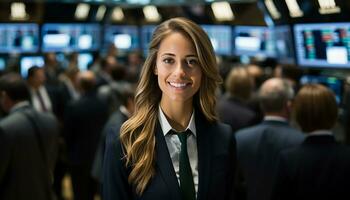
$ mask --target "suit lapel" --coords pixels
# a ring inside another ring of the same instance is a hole
[[[196,125],[197,139],[198,161],[198,176],[199,180],[198,187],[197,199],[202,200],[206,199],[209,185],[210,181],[210,177],[211,151],[211,144],[210,139],[211,134],[214,134],[212,128],[212,127],[205,123],[207,121],[205,120],[204,120],[203,116],[197,112],[195,118],[196,116]]]
[[[158,166],[160,173],[163,178],[163,179],[166,184],[168,189],[171,194],[172,199],[177,200],[181,200],[181,194],[180,189],[176,175],[173,166],[164,136],[161,129],[160,125],[158,124],[156,128],[156,162]]]

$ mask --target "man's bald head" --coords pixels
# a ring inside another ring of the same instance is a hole
[[[282,112],[287,104],[289,100],[293,99],[294,93],[293,89],[289,82],[283,79],[279,78],[271,78],[264,82],[261,87],[259,93],[259,97],[261,105],[262,108],[265,113],[275,113]]]

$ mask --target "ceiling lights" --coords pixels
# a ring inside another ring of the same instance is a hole
[[[301,17],[305,14],[303,12],[300,8],[297,2],[297,0],[285,0],[286,3],[289,11],[289,15],[294,18],[297,17]]]
[[[102,21],[102,19],[103,19],[106,12],[106,6],[102,5],[101,4],[98,8],[96,15],[96,20],[98,21]]]
[[[120,21],[124,20],[124,14],[122,8],[118,7],[116,7],[113,9],[112,16],[112,20],[115,21]]]
[[[219,21],[232,21],[234,19],[234,15],[231,8],[229,3],[227,2],[215,2],[211,4],[211,7],[213,11],[215,18]]]
[[[13,20],[25,20],[29,18],[28,14],[26,12],[26,7],[24,3],[19,2],[15,2],[11,4],[11,14],[10,19]]]
[[[161,20],[161,17],[159,13],[158,12],[157,8],[154,6],[150,6],[152,5],[143,7],[143,12],[146,19],[146,21],[153,22],[157,22]]]
[[[90,9],[90,5],[85,3],[79,3],[76,8],[75,14],[75,18],[79,20],[85,20],[88,16]]]
[[[337,13],[341,12],[341,10],[336,4],[334,0],[318,0],[319,6],[320,4],[319,13],[322,14],[330,14]]]
[[[276,19],[280,19],[281,18],[281,14],[280,13],[277,9],[273,1],[274,0],[265,0],[265,4],[272,18],[276,20]]]

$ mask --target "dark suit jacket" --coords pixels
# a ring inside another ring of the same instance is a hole
[[[71,164],[76,165],[81,165],[87,167],[87,170],[90,170],[92,164],[99,139],[104,125],[107,119],[108,115],[107,107],[102,101],[98,99],[95,92],[89,92],[77,100],[69,103],[65,110],[64,123],[64,133],[67,145],[68,152],[68,156]]]
[[[211,124],[204,119],[201,115],[196,113],[197,144],[198,150],[198,162],[199,183],[197,197],[198,200],[204,200],[221,199],[219,200],[233,199],[234,193],[233,187],[235,164],[235,141],[232,133],[230,129],[227,125],[217,123]],[[122,159],[123,155],[119,138],[114,137],[112,142],[107,142],[107,146],[104,165],[103,196],[105,200],[110,200],[114,199],[125,200],[137,199],[150,200],[162,199],[167,200],[181,200],[181,195],[179,185],[162,131],[158,123],[155,134],[156,142],[155,175],[151,180],[142,196],[138,197],[133,188],[129,185],[127,180],[131,169],[125,167],[125,161]]]
[[[103,175],[103,161],[106,144],[106,138],[107,136],[111,138],[116,137],[118,137],[119,133],[119,130],[122,125],[128,118],[127,116],[122,113],[118,108],[117,110],[113,112],[111,116],[109,118],[103,129],[102,134],[100,138],[97,150],[95,156],[93,164],[91,173],[93,177],[97,180],[102,183]],[[108,141],[112,141],[112,139],[108,139]],[[109,136],[108,134],[113,134]]]
[[[230,125],[232,129],[233,133],[240,129],[254,125],[258,123],[259,123],[256,113],[247,106],[242,102],[237,99],[230,97],[225,96],[220,99],[220,100],[217,107],[218,113],[221,121]]]
[[[241,171],[246,185],[247,197],[248,200],[269,200],[273,184],[274,176],[277,163],[277,159],[280,151],[287,148],[301,144],[305,137],[298,131],[290,127],[286,122],[276,121],[264,121],[264,122],[253,127],[241,130],[236,133],[237,147],[237,153],[238,167]]]
[[[280,159],[277,172],[278,172],[275,186],[273,194],[273,199],[280,200],[280,199],[287,200],[291,199],[308,200],[312,199],[325,200],[350,199],[350,193],[349,189],[350,181],[350,148],[336,143],[334,137],[330,135],[322,135],[318,136],[308,136],[305,141],[301,146],[281,152]]]
[[[57,122],[53,115],[46,113],[36,113],[35,121],[36,121],[42,134],[41,133],[44,149],[46,150],[47,162],[49,163],[44,163],[43,155],[40,150],[39,144],[32,125],[23,113],[24,111],[33,113],[34,111],[31,107],[27,106],[13,112],[7,117],[1,120],[0,125],[0,200],[48,200],[48,172],[47,165],[52,171],[55,164],[57,154],[58,126]]]

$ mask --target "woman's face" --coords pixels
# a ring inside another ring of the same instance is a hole
[[[154,72],[158,77],[158,83],[160,88],[162,92],[162,101],[173,102],[175,101],[182,102],[192,101],[193,96],[198,90],[200,86],[201,82],[202,72],[195,49],[191,41],[180,33],[172,33],[164,39],[161,43],[157,54],[156,67]]]

